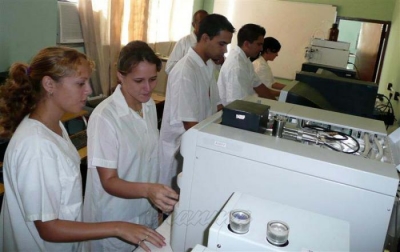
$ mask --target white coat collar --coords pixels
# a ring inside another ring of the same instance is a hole
[[[192,59],[193,57],[193,59],[196,63],[197,65],[198,63],[199,67],[203,67],[207,66],[208,67],[213,66],[213,63],[211,59],[209,59],[206,63],[208,64],[205,64],[202,58],[195,52],[193,48],[189,48],[188,54],[189,54]]]
[[[129,107],[122,93],[120,84],[118,84],[113,94],[112,95],[112,99],[116,106],[116,109],[119,117],[121,117],[125,116],[129,114],[131,109]],[[143,109],[143,111],[148,111],[148,106],[151,106],[149,105],[154,104],[154,102],[151,98],[148,102],[144,103],[142,103]]]
[[[264,64],[268,64],[268,63],[264,58],[264,57],[260,55],[259,57],[260,63]]]
[[[250,61],[250,60],[246,55],[244,51],[238,46],[237,45],[234,49],[233,47],[233,50],[237,51],[241,58],[245,59]]]

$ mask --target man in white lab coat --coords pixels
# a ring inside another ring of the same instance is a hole
[[[249,58],[256,58],[262,50],[264,37],[266,33],[264,28],[255,24],[245,24],[239,31],[237,36],[238,46],[233,48],[221,68],[218,80],[218,87],[222,103],[224,106],[233,101],[238,99],[242,99],[247,96],[256,94],[261,97],[272,99],[279,95],[279,93],[266,87],[255,73],[254,68]]]
[[[231,41],[234,32],[234,28],[230,22],[223,16],[218,14],[212,14],[207,16],[201,21],[197,38],[197,43],[194,48],[190,48],[188,52],[175,66],[170,73],[167,84],[166,96],[161,128],[160,133],[160,147],[161,183],[176,187],[176,182],[175,178],[177,174],[179,157],[179,150],[182,134],[190,128],[222,108],[216,83],[216,79],[214,77],[215,65],[211,59],[221,58],[227,49],[227,46]]]
[[[165,68],[165,71],[168,75],[172,69],[179,60],[188,52],[189,48],[191,48],[195,46],[197,42],[197,37],[199,26],[200,21],[209,14],[208,13],[208,12],[204,10],[199,10],[194,13],[193,17],[192,22],[193,31],[188,35],[180,39],[175,45],[172,52],[171,53],[168,58]]]

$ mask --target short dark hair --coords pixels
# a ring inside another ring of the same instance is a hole
[[[281,48],[281,45],[278,40],[272,37],[267,37],[265,38],[264,39],[263,48],[262,53],[266,53],[268,48],[271,52],[275,53],[279,52]]]
[[[205,10],[201,9],[197,11],[193,14],[192,21],[193,22],[197,21],[196,20],[196,16],[200,14],[207,15],[208,15],[208,12]]]
[[[199,42],[201,38],[201,37],[204,33],[208,35],[211,39],[215,36],[220,35],[218,34],[222,31],[227,31],[233,33],[235,32],[235,29],[225,16],[218,14],[211,14],[207,16],[200,22],[199,31],[197,35],[197,42]]]
[[[157,71],[160,71],[162,66],[162,62],[154,52],[148,45],[146,42],[140,41],[132,41],[123,47],[120,52],[117,65],[117,70],[123,75],[127,74],[136,66],[142,61],[146,61],[150,63],[155,64]]]
[[[254,24],[247,24],[243,26],[242,26],[239,31],[237,37],[238,45],[239,47],[243,46],[243,45],[245,41],[249,41],[251,44],[261,36],[264,37],[266,33],[266,30],[262,27],[258,25]]]

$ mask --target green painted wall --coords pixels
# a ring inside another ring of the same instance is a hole
[[[203,0],[194,0],[193,7],[193,13],[194,13],[198,10],[203,9]]]
[[[394,4],[398,0],[281,0],[284,1],[302,2],[309,3],[330,4],[337,7],[338,16],[370,19],[390,21],[392,19],[393,9]]]
[[[382,73],[380,81],[379,92],[388,96],[389,92],[386,87],[388,83],[392,83],[394,91],[400,92],[400,0],[396,0],[393,13],[392,24],[388,45],[383,65]],[[395,112],[395,115],[397,119],[397,123],[400,123],[400,101],[392,101]]]
[[[194,0],[194,4],[193,13],[198,10],[201,9],[203,9],[210,13],[214,12],[213,11],[214,0]]]
[[[56,45],[57,35],[57,0],[0,0],[0,71],[6,71],[12,63],[18,61],[27,62],[41,49],[48,46],[52,46]]]
[[[307,3],[328,4],[333,5],[337,7],[338,15],[339,16],[358,18],[362,18],[379,20],[390,21],[392,17],[393,11],[393,6],[397,0],[280,0],[283,1],[304,2]],[[199,2],[202,1],[204,8],[212,12],[213,8],[214,0],[195,0]],[[268,1],[270,0],[263,0]]]

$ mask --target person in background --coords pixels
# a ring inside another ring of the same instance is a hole
[[[158,247],[165,245],[164,238],[152,229],[144,226],[120,221],[96,223],[82,223],[82,183],[80,169],[80,157],[60,119],[66,112],[79,113],[85,105],[88,95],[92,92],[89,81],[94,64],[83,54],[74,49],[65,47],[48,47],[40,51],[33,59],[30,65],[16,63],[11,66],[7,83],[0,87],[0,127],[1,137],[11,137],[5,156],[3,170],[5,194],[0,217],[0,251],[79,251],[81,241],[111,237],[117,237],[130,243],[139,243],[145,238]],[[148,246],[142,246],[147,250]]]
[[[161,182],[168,185],[176,186],[176,182],[175,177],[180,166],[180,159],[179,150],[182,134],[198,123],[222,108],[214,74],[215,64],[211,59],[217,59],[222,57],[227,50],[227,45],[231,43],[232,36],[235,30],[231,23],[224,16],[216,14],[212,14],[207,16],[201,21],[197,38],[197,43],[194,48],[190,48],[188,52],[175,66],[170,73],[168,80],[167,86],[165,103],[160,134],[160,148]]]
[[[124,221],[147,226],[151,228],[158,227],[158,209],[166,213],[171,212],[178,199],[178,194],[169,187],[158,183],[159,175],[158,142],[159,134],[157,126],[157,115],[155,103],[150,96],[157,83],[157,73],[161,68],[161,61],[147,44],[141,41],[132,41],[121,49],[117,65],[117,76],[120,84],[116,88],[113,94],[98,105],[91,114],[88,125],[88,168],[83,217],[84,221],[92,222],[113,221]],[[85,243],[90,251],[132,251],[133,246],[117,238],[107,238]],[[140,237],[149,241],[150,236]]]
[[[208,12],[204,10],[199,10],[194,13],[192,21],[193,32],[188,35],[180,39],[175,45],[171,53],[168,58],[165,68],[165,72],[168,74],[170,73],[172,69],[175,65],[189,50],[189,48],[193,48],[196,45],[197,41],[197,36],[199,28],[199,24],[202,19],[208,15]]]
[[[268,64],[268,61],[273,61],[277,57],[279,52],[281,48],[279,41],[272,37],[264,37],[263,49],[259,57],[252,63],[255,71],[258,76],[264,85],[271,89],[271,88],[281,90],[286,86],[283,84],[275,81],[275,80],[270,67]]]
[[[261,97],[266,98],[273,99],[280,94],[279,93],[266,87],[261,81],[256,74],[249,58],[256,58],[262,50],[264,36],[266,32],[264,28],[255,24],[247,24],[240,28],[237,36],[238,46],[233,48],[229,53],[224,63],[221,68],[218,80],[218,87],[222,102],[224,106],[233,101],[238,99],[242,99],[247,96],[257,94]]]

